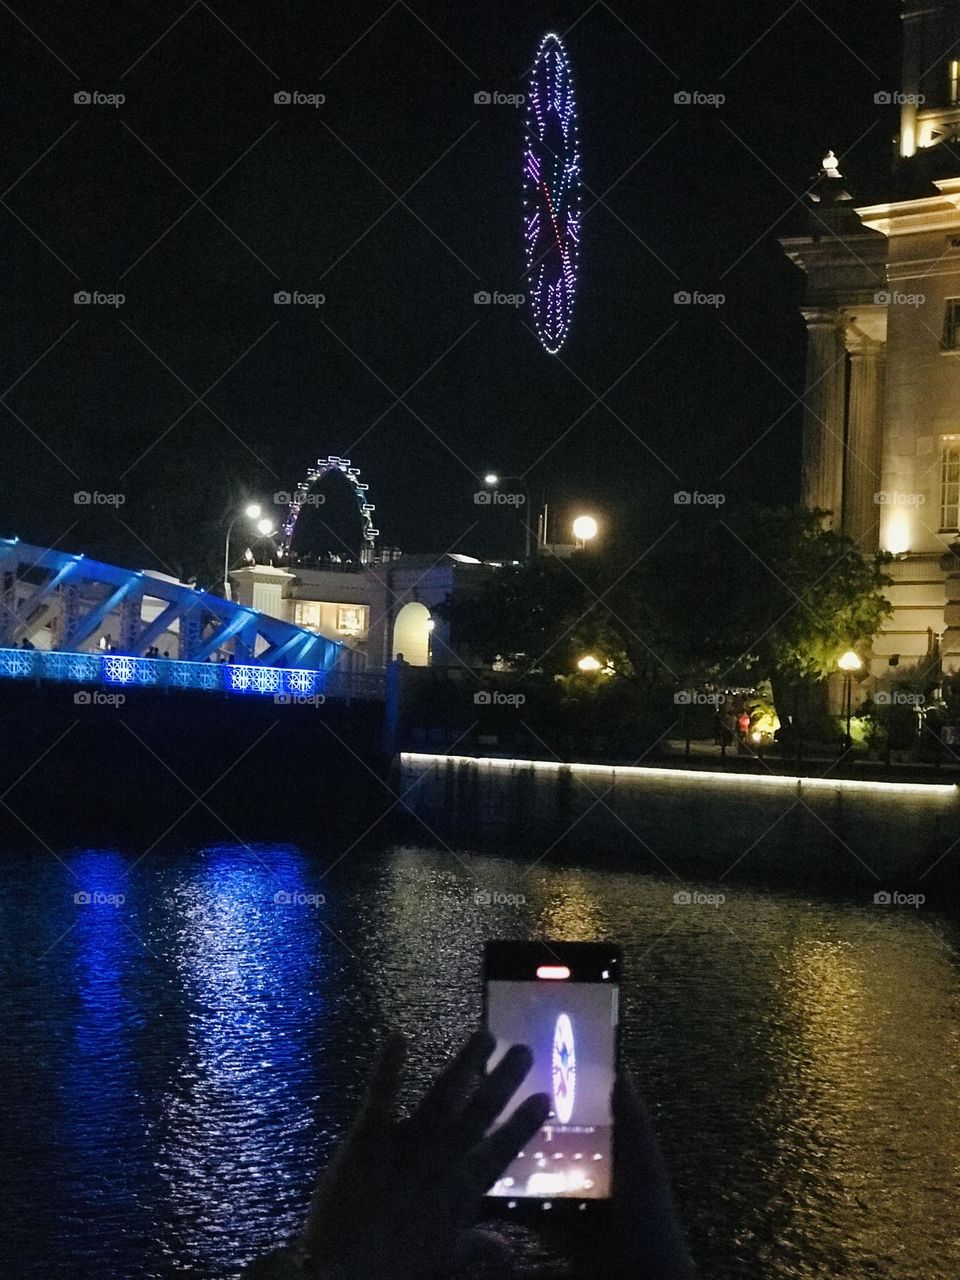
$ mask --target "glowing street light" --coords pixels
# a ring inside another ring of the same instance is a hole
[[[258,533],[265,537],[273,536],[276,531],[272,520],[268,518],[264,518],[259,520],[256,526]]]
[[[517,475],[501,476],[497,472],[489,471],[482,476],[483,484],[489,488],[495,488],[504,480],[518,482],[522,488],[525,507],[526,509],[523,516],[525,561],[529,561],[531,552],[530,519],[530,494],[528,484],[524,476]]]
[[[256,527],[261,534],[268,535],[274,531],[272,521],[262,518],[262,506],[258,503],[248,503],[242,511],[235,515],[228,525],[225,539],[224,562],[223,589],[224,598],[229,601],[232,597],[229,578],[230,560],[230,541],[232,532],[237,522],[243,518],[253,522],[259,522]]]
[[[576,540],[577,549],[583,549],[587,541],[591,540],[598,534],[598,524],[594,517],[583,513],[575,518],[572,525],[572,531]]]
[[[586,655],[577,661],[577,666],[580,671],[587,672],[595,672],[601,670],[603,665],[594,655]]]
[[[852,650],[847,650],[838,660],[838,667],[844,674],[844,692],[846,708],[846,723],[845,748],[849,751],[852,745],[851,730],[852,706],[852,678],[854,673],[860,671],[863,665],[862,661],[857,653]]]

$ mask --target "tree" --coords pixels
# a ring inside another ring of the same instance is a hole
[[[705,680],[722,683],[769,680],[782,719],[794,712],[797,689],[804,683],[822,681],[845,649],[867,646],[890,608],[882,592],[888,581],[880,559],[866,559],[848,537],[822,528],[823,513],[799,508],[751,509],[730,517],[694,518],[658,537],[622,536],[612,548],[582,551],[565,562],[539,556],[528,564],[492,571],[474,594],[453,600],[447,608],[455,640],[488,662],[498,655],[524,653],[530,667],[566,676],[588,652],[611,664],[617,677],[653,688]]]

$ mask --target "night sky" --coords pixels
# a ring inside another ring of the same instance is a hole
[[[308,3],[77,4],[41,2],[0,11],[4,69],[2,423],[0,533],[186,575],[214,573],[225,517],[241,498],[291,490],[319,454],[349,454],[369,484],[384,542],[412,551],[490,553],[521,545],[503,515],[474,505],[478,472],[526,473],[534,493],[546,490],[560,541],[575,507],[597,511],[609,532],[637,523],[653,537],[678,518],[675,489],[723,492],[727,503],[796,501],[804,340],[800,275],[783,257],[776,239],[805,227],[800,195],[830,146],[858,199],[883,193],[897,108],[875,106],[874,94],[899,88],[899,5],[890,3],[603,4]],[[557,359],[541,351],[527,309],[474,306],[475,290],[522,291],[521,218],[522,108],[474,104],[476,91],[523,92],[534,51],[548,29],[564,35],[578,94],[585,184],[580,289],[572,335]],[[322,307],[275,307],[277,290],[325,294]],[[675,306],[678,289],[725,294],[722,307]],[[122,307],[73,304],[78,290],[125,294]],[[727,96],[721,107],[674,104],[679,89]],[[123,494],[123,505],[77,506],[75,490]],[[126,95],[124,106],[74,104],[77,90]],[[274,104],[277,90],[326,95],[323,106]]]

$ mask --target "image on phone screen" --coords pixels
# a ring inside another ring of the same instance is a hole
[[[498,1124],[523,1100],[534,1093],[545,1093],[551,1099],[551,1112],[546,1122],[487,1194],[493,1197],[594,1200],[608,1199],[612,1191],[612,1138],[611,1091],[615,1080],[619,1013],[619,972],[614,954],[605,968],[596,963],[587,967],[592,980],[584,980],[573,957],[563,948],[563,963],[542,963],[542,949],[535,953],[529,976],[503,977],[504,965],[488,971],[485,990],[487,1025],[497,1042],[489,1067],[493,1068],[512,1043],[525,1043],[535,1055],[530,1073],[498,1119]]]

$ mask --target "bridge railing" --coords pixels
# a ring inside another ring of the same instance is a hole
[[[0,679],[47,681],[106,686],[200,691],[243,696],[269,696],[285,701],[322,698],[349,699],[382,699],[384,695],[384,674],[376,671],[328,671],[248,664],[196,662],[173,659],[151,659],[112,653],[94,653],[0,648]]]

